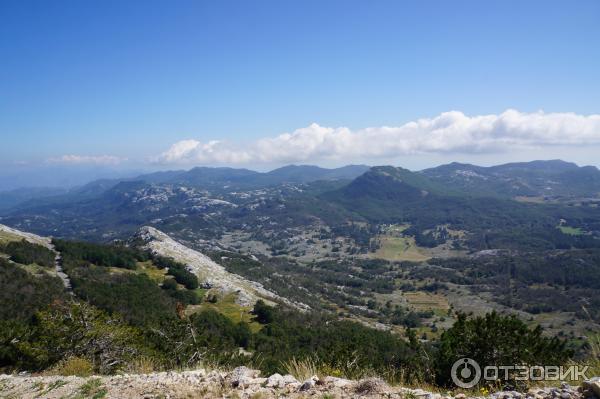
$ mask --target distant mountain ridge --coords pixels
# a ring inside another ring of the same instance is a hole
[[[188,171],[174,172],[159,172],[140,176],[135,179],[153,183],[185,184],[183,185],[212,187],[219,186],[231,186],[243,188],[248,188],[290,183],[306,183],[321,180],[353,179],[366,172],[370,166],[362,165],[350,165],[338,168],[329,169],[311,165],[289,165],[267,172],[258,172],[247,169],[240,169],[224,167],[215,168],[209,167],[196,167]]]
[[[511,163],[487,167],[455,162],[416,172],[390,166],[371,167],[364,165],[349,165],[337,168],[329,169],[311,165],[289,165],[266,172],[259,172],[247,169],[224,167],[197,167],[187,170],[163,171],[140,175],[133,178],[95,180],[85,185],[68,190],[60,189],[26,188],[0,193],[0,212],[16,207],[22,208],[46,204],[62,203],[93,198],[115,187],[122,182],[140,182],[150,184],[175,184],[210,190],[243,190],[256,189],[283,184],[297,184],[310,183],[318,181],[351,180],[359,178],[370,171],[396,170],[391,175],[422,187],[424,191],[441,193],[445,195],[454,193],[469,196],[488,196],[505,198],[524,197],[600,197],[600,171],[594,166],[579,167],[574,163],[558,160],[538,161]]]
[[[290,229],[305,229],[323,225],[342,231],[353,229],[353,234],[367,246],[365,235],[354,223],[387,224],[411,224],[410,234],[421,244],[432,245],[439,241],[431,231],[447,226],[456,231],[469,232],[468,248],[477,249],[523,247],[542,248],[597,247],[600,228],[600,171],[593,167],[582,167],[563,161],[535,161],[487,167],[455,163],[417,172],[391,166],[354,166],[332,169],[303,165],[292,165],[264,173],[243,169],[221,168],[197,168],[187,171],[162,172],[125,180],[93,182],[70,194],[29,201],[1,214],[1,223],[46,235],[101,240],[123,237],[144,225],[156,226],[167,233],[191,235],[204,240],[214,240],[225,234],[241,231],[277,245],[273,236],[289,234]]]
[[[311,165],[289,165],[267,172],[260,172],[244,169],[225,167],[197,167],[187,170],[163,171],[140,175],[134,178],[112,179],[100,179],[69,190],[63,189],[21,189],[4,192],[0,192],[0,212],[13,208],[20,209],[52,204],[58,204],[86,200],[108,192],[113,189],[120,191],[119,185],[126,187],[139,186],[145,184],[168,184],[181,185],[212,190],[233,189],[255,189],[282,184],[296,184],[309,183],[321,180],[325,181],[338,180],[351,180],[368,171],[370,167],[365,165],[349,165],[338,168],[329,169]]]
[[[17,205],[33,199],[39,198],[56,196],[66,194],[68,190],[59,188],[47,187],[35,187],[31,188],[21,188],[4,192],[0,192],[0,211],[12,208]]]
[[[539,161],[512,163],[488,167],[483,167],[469,164],[453,163],[423,170],[419,172],[433,181],[473,195],[485,196],[514,197],[522,196],[531,197],[596,197],[600,195],[600,170],[592,166],[580,167],[573,163],[557,160]]]

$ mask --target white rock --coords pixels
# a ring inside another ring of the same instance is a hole
[[[254,378],[248,381],[249,386],[250,385],[262,385],[266,383],[267,379],[268,378]]]
[[[287,385],[294,384],[299,384],[299,382],[292,376],[288,374],[288,375],[283,376],[277,373],[269,377],[266,382],[266,386],[276,388],[282,388]]]
[[[250,384],[253,380],[259,377],[261,371],[251,369],[244,366],[235,368],[230,374],[229,377],[233,386],[246,385]]]
[[[281,385],[279,384],[283,382],[283,376],[277,373],[274,374],[267,378],[266,386],[269,387],[278,387]]]
[[[315,386],[316,382],[319,381],[318,377],[316,376],[314,376],[304,381],[301,385],[299,389],[301,391],[305,391],[310,389]]]
[[[582,386],[583,389],[586,390],[593,392],[596,397],[600,399],[600,377],[594,377],[590,379],[583,381]]]
[[[353,381],[347,379],[334,377],[326,377],[324,380],[325,383],[333,385],[334,387],[341,388],[348,386],[354,383],[353,382]]]

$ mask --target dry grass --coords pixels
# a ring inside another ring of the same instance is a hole
[[[600,376],[600,332],[589,336],[590,355],[585,364],[589,366],[589,376]],[[590,321],[595,322],[591,316],[586,308],[582,306],[582,309],[585,313]]]
[[[422,249],[417,246],[413,237],[378,236],[379,241],[380,239],[381,247],[370,257],[384,259],[392,261],[416,261],[414,262],[424,261],[430,259],[430,256],[426,255]]]
[[[137,271],[141,273],[145,273],[147,276],[158,284],[162,284],[164,282],[166,275],[166,269],[160,269],[153,264],[152,261],[148,261],[144,262],[137,262]]]
[[[590,337],[589,343],[590,345],[591,351],[590,357],[586,364],[589,366],[589,371],[588,375],[593,376],[600,376],[600,333]]]
[[[20,237],[16,235],[4,231],[0,231],[0,244],[3,244],[14,241],[19,241],[20,239]]]
[[[162,368],[156,361],[156,360],[146,356],[142,356],[135,359],[128,364],[124,371],[129,374],[149,374],[161,370]]]
[[[408,370],[404,370],[390,367],[386,370],[381,370],[378,372],[370,368],[366,368],[360,364],[358,356],[344,362],[332,365],[324,362],[317,358],[293,359],[282,364],[285,370],[299,381],[305,381],[314,376],[322,378],[329,376],[349,379],[358,381],[361,380],[383,380],[392,385],[423,387],[425,383],[421,380],[415,378],[413,373]],[[428,386],[433,391],[433,387]]]
[[[248,324],[252,332],[255,333],[259,331],[262,327],[262,325],[256,322],[252,313],[252,308],[243,306],[236,303],[236,293],[232,293],[218,299],[216,303],[204,302],[198,305],[191,305],[186,308],[186,314],[189,315],[193,313],[208,309],[214,310],[220,313],[235,323],[244,322]]]
[[[49,370],[48,369],[47,374],[51,375],[74,376],[83,377],[87,377],[91,376],[94,372],[94,367],[92,362],[87,359],[79,357],[71,357],[61,361]]]
[[[370,395],[377,394],[381,393],[387,389],[387,384],[382,380],[378,378],[370,378],[359,381],[355,388],[355,392],[362,396],[363,395]]]
[[[443,295],[437,294],[432,294],[427,292],[419,291],[413,292],[406,292],[402,294],[406,299],[409,304],[415,309],[421,311],[431,310],[435,311],[437,310],[442,312],[441,314],[445,315],[449,308],[449,304],[447,299]]]
[[[283,363],[283,367],[285,368],[287,372],[293,376],[299,381],[304,381],[310,378],[319,374],[319,369],[316,361],[310,358],[302,359],[299,360],[294,358],[289,361]]]

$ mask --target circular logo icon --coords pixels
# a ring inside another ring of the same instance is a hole
[[[462,358],[454,363],[451,370],[451,377],[453,382],[460,388],[468,389],[477,385],[481,378],[481,369],[479,365],[475,360],[468,358]]]

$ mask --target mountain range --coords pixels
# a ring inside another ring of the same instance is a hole
[[[461,190],[472,195],[512,197],[597,197],[600,192],[600,172],[596,167],[590,166],[579,167],[575,164],[558,160],[537,161],[522,163],[512,163],[489,167],[483,167],[467,164],[453,163],[429,169],[423,170],[421,173],[433,181]]]
[[[131,179],[99,180],[62,194],[31,199],[0,211],[2,223],[48,235],[106,240],[130,234],[142,225],[150,224],[167,231],[187,231],[191,236],[210,240],[235,231],[247,230],[259,235],[271,232],[268,241],[281,236],[286,228],[309,229],[321,225],[334,230],[345,230],[352,223],[367,223],[373,226],[383,223],[408,223],[412,227],[407,231],[422,243],[437,244],[439,240],[431,240],[431,230],[447,226],[465,233],[462,245],[472,249],[520,247],[535,248],[552,248],[597,246],[600,227],[600,171],[594,167],[579,167],[572,163],[555,160],[484,167],[454,163],[416,172],[392,166],[367,167],[362,165],[328,169],[305,165],[292,165],[264,173],[234,168],[194,168],[188,171],[157,172]]]

